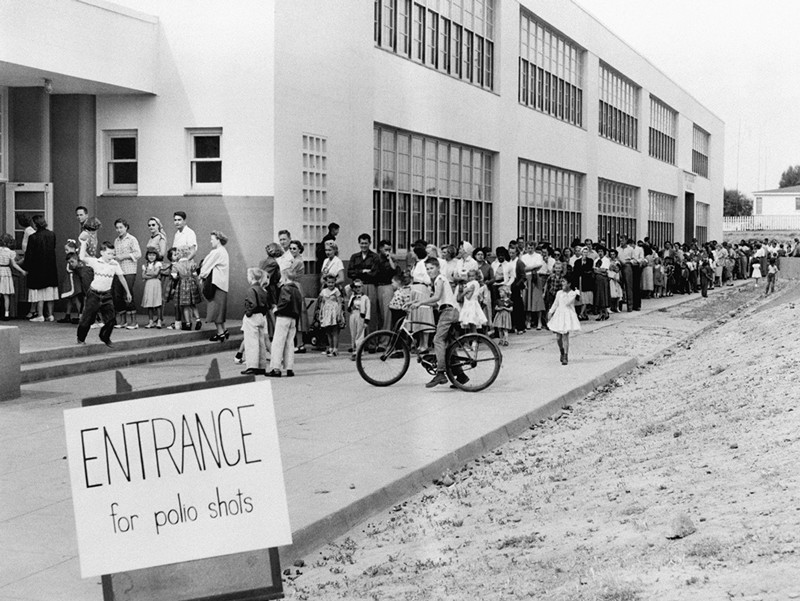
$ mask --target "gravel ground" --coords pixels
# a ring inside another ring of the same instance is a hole
[[[517,439],[442,478],[417,495],[369,521],[284,573],[287,599],[520,599],[630,601],[641,600],[800,599],[800,454],[800,407],[794,372],[800,363],[800,341],[793,327],[800,316],[799,286],[785,283],[780,295],[766,304],[752,286],[718,293],[712,301],[697,300],[674,309],[691,319],[721,318],[719,324],[602,388]]]

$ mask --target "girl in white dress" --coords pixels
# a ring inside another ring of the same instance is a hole
[[[479,270],[472,269],[467,272],[467,281],[464,285],[463,290],[461,294],[462,306],[459,313],[460,322],[464,330],[472,333],[476,332],[478,328],[482,327],[487,323],[487,319],[481,306],[479,300],[479,290],[482,283],[478,278],[482,277]]]
[[[581,330],[580,325],[574,306],[576,299],[580,294],[578,290],[571,290],[569,282],[563,278],[561,289],[557,293],[553,304],[548,315],[548,325],[550,330],[556,334],[558,346],[560,350],[562,365],[568,365],[569,339],[569,332]]]
[[[3,298],[4,310],[3,321],[9,321],[11,299],[15,292],[11,269],[14,269],[24,276],[27,272],[18,266],[16,262],[16,253],[10,247],[13,240],[9,235],[0,236],[0,294]]]

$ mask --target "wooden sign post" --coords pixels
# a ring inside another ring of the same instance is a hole
[[[292,543],[270,382],[248,376],[84,399],[82,408],[64,411],[68,455],[82,577],[102,575],[105,601],[149,600],[202,601],[262,600],[283,598],[278,546]]]

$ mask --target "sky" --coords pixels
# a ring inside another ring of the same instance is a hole
[[[777,188],[781,174],[788,166],[800,164],[800,52],[797,45],[797,25],[800,21],[800,2],[795,0],[574,0],[582,7],[725,122],[725,187],[738,189],[747,194],[760,190]]]

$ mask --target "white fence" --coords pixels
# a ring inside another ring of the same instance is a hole
[[[723,231],[781,230],[800,230],[800,215],[754,215],[750,216],[723,216]]]

